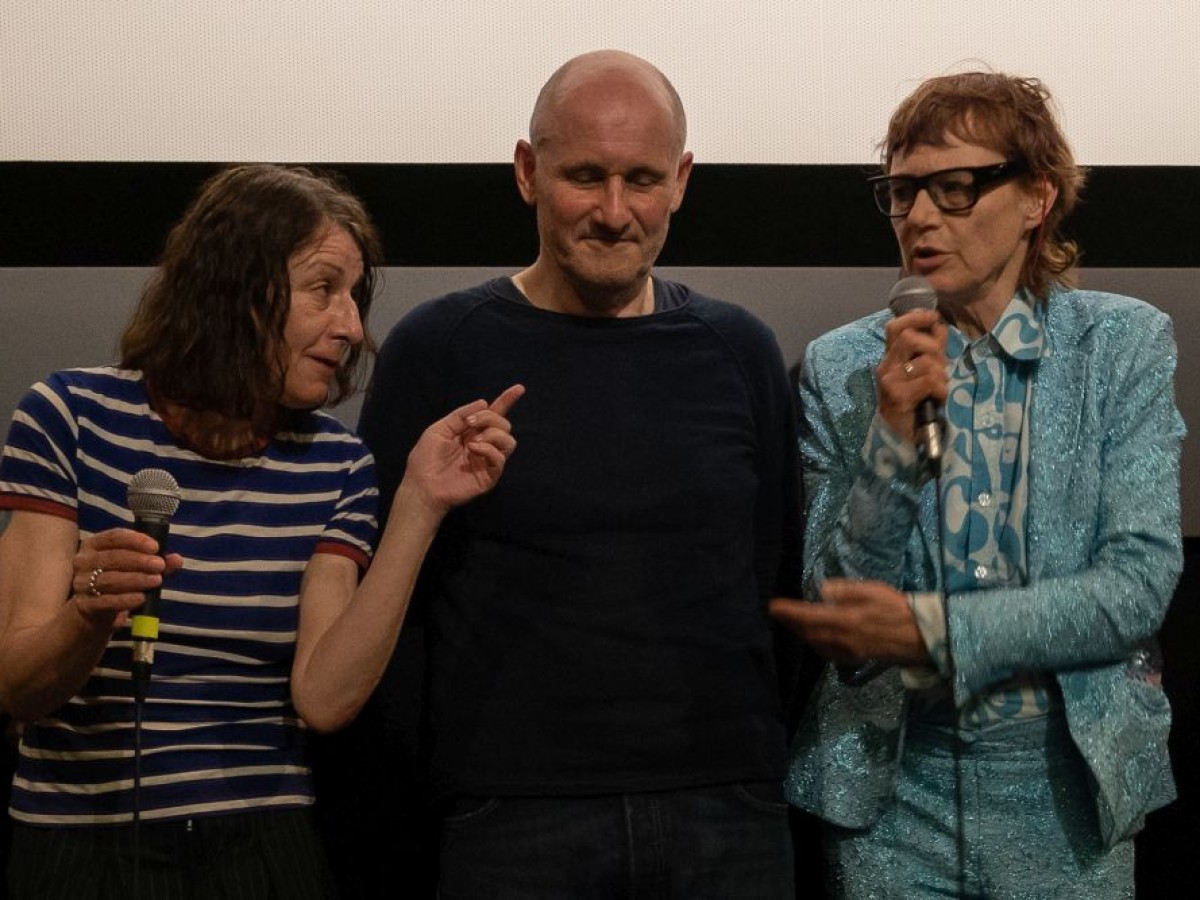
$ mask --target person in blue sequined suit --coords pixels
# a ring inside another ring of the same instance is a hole
[[[1169,318],[1140,300],[1072,287],[1077,248],[1058,233],[1083,183],[1040,81],[994,73],[967,73],[928,80],[897,108],[883,146],[883,176],[872,180],[878,206],[893,222],[905,274],[925,277],[938,296],[938,309],[876,313],[816,339],[806,353],[800,388],[808,520],[805,578],[808,601],[778,599],[771,610],[832,661],[798,732],[786,787],[792,803],[824,819],[831,888],[841,897],[1127,897],[1133,892],[1133,838],[1147,814],[1175,796],[1166,748],[1170,715],[1152,644],[1182,569],[1178,458],[1184,427],[1174,401],[1175,346]],[[914,410],[928,396],[945,410],[943,459],[933,467],[919,450]],[[883,670],[873,679],[846,674]]]

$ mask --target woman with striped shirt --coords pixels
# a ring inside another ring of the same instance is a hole
[[[304,757],[303,731],[336,729],[351,720],[365,702],[391,655],[417,571],[445,512],[493,487],[515,445],[506,415],[522,388],[464,406],[429,427],[412,454],[382,535],[377,535],[374,464],[360,440],[321,408],[351,393],[371,346],[365,327],[381,253],[374,227],[360,202],[329,178],[291,167],[252,165],[226,169],[208,182],[168,238],[163,259],[123,336],[119,365],[57,372],[30,390],[15,415],[0,464],[0,508],[13,511],[0,540],[0,705],[24,726],[10,812],[16,824],[8,878],[13,898],[129,898],[136,877],[147,897],[322,897],[325,878],[309,815],[314,793]],[[164,469],[178,485],[179,502],[162,557],[154,539],[134,529],[125,494],[135,472]],[[130,617],[151,589],[161,589],[161,626],[144,703],[132,700]]]

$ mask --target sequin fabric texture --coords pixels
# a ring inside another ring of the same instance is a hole
[[[1059,290],[1046,302],[1041,354],[1032,362],[1026,407],[1028,446],[1024,579],[949,594],[949,690],[959,711],[1021,671],[1049,673],[1061,694],[1072,740],[1091,772],[1091,796],[1103,842],[1110,847],[1137,831],[1146,813],[1174,797],[1165,745],[1170,709],[1154,680],[1130,676],[1143,644],[1160,626],[1182,565],[1179,513],[1179,450],[1184,427],[1174,402],[1175,346],[1168,317],[1143,302],[1100,292]],[[914,477],[910,461],[895,453],[868,467],[863,454],[875,415],[874,369],[883,353],[886,311],[835,330],[809,345],[801,381],[801,445],[808,501],[806,576],[810,597],[824,577],[878,578],[911,593],[939,591],[940,545],[933,482]],[[910,695],[893,669],[862,687],[850,687],[827,674],[799,730],[787,784],[791,801],[837,825],[860,829],[871,825],[891,801]],[[982,532],[1008,549],[1011,539],[985,526]],[[1008,520],[1021,514],[1010,498]]]

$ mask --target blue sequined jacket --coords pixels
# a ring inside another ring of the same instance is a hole
[[[1032,400],[1027,537],[1029,584],[952,596],[948,601],[954,696],[959,704],[1020,669],[1053,672],[1060,687],[1070,732],[1089,769],[1103,840],[1110,845],[1137,832],[1146,814],[1175,797],[1166,746],[1171,713],[1164,693],[1139,663],[1139,645],[1160,627],[1182,567],[1179,497],[1179,458],[1184,426],[1173,399],[1176,350],[1169,317],[1140,301],[1101,292],[1057,290],[1049,297],[1045,322],[1047,351],[1037,364]],[[933,481],[920,488],[897,478],[883,479],[865,470],[860,453],[877,405],[873,371],[884,353],[885,310],[828,333],[809,345],[801,378],[802,451],[808,500],[805,569],[807,591],[826,577],[876,578],[908,591],[937,590],[938,535]],[[837,825],[862,829],[875,821],[892,795],[907,701],[898,670],[892,669],[862,687],[848,687],[827,671],[797,733],[787,785],[791,802]]]

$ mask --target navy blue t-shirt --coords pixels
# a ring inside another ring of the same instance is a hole
[[[408,313],[383,345],[360,427],[377,460],[383,498],[392,497],[409,450],[422,430],[449,409],[478,398],[492,399],[513,382],[527,390],[510,415],[518,445],[496,490],[449,516],[423,574],[416,602],[428,628],[430,728],[435,785],[443,794],[538,795],[629,792],[782,777],[785,751],[765,598],[798,583],[800,548],[793,407],[783,362],[770,329],[740,307],[700,296],[677,284],[656,280],[656,313],[632,318],[577,317],[535,308],[506,277],[428,302]]]

